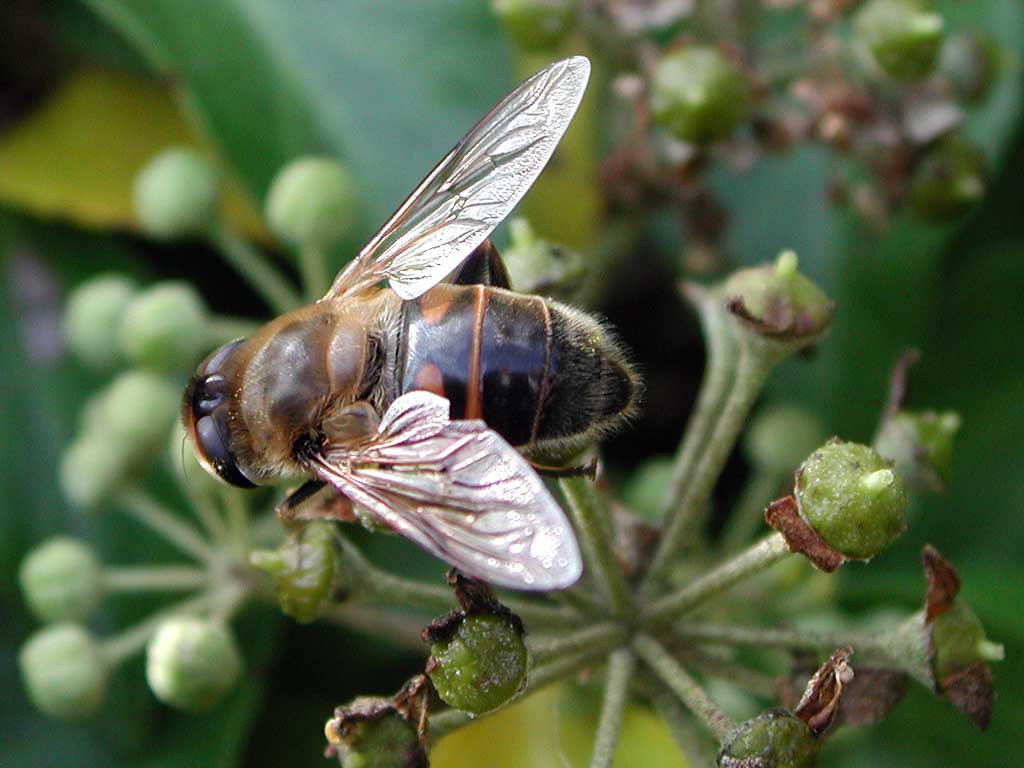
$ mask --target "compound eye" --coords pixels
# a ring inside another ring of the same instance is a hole
[[[256,485],[241,471],[233,454],[228,447],[226,413],[221,410],[203,416],[196,421],[195,431],[199,449],[220,477],[227,482],[240,488],[252,488]]]
[[[198,380],[194,386],[192,394],[192,408],[197,418],[207,416],[220,406],[225,403],[228,397],[227,384],[225,377],[217,372]]]

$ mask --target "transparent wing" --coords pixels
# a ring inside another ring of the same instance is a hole
[[[348,267],[339,274],[324,299],[362,291],[387,278],[392,289],[403,299],[416,298],[454,270],[509,214],[546,165],[578,107],[589,77],[590,63],[585,57],[577,56],[551,64],[530,77],[492,109],[429,174]]]
[[[481,421],[449,421],[449,401],[432,393],[417,391],[398,398],[386,412],[374,437],[356,448],[328,445],[312,460],[316,474],[402,535],[473,576],[501,586],[527,590],[564,589],[577,581],[583,569],[573,529],[535,471],[513,448]]]

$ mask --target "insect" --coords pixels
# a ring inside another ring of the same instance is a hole
[[[250,337],[224,345],[202,362],[183,395],[183,420],[203,467],[228,483],[246,488],[283,478],[313,477],[281,504],[292,510],[326,487],[387,526],[469,574],[505,587],[542,590],[569,587],[583,570],[573,530],[529,460],[568,456],[623,422],[634,407],[638,380],[612,336],[596,319],[550,299],[511,293],[501,259],[486,238],[519,201],[545,166],[580,103],[589,75],[589,60],[575,56],[541,69],[507,96],[459,141],[337,278],[323,299],[273,320]]]

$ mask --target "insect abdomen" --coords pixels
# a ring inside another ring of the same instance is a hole
[[[402,361],[398,368],[398,395],[413,390],[428,390],[450,399],[452,419],[481,418],[512,445],[540,453],[580,445],[623,420],[633,407],[635,379],[607,332],[594,318],[553,301],[489,287],[441,285],[404,306],[403,338],[400,346]]]

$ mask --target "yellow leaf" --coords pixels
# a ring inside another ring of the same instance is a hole
[[[184,119],[168,88],[132,75],[88,67],[73,73],[37,108],[0,135],[0,203],[30,211],[38,216],[66,219],[84,227],[102,229],[133,229],[135,225],[130,197],[135,174],[147,160],[167,145],[188,145],[212,155]],[[223,204],[226,216],[234,227],[260,238],[266,237],[259,216],[237,182],[228,174]]]

